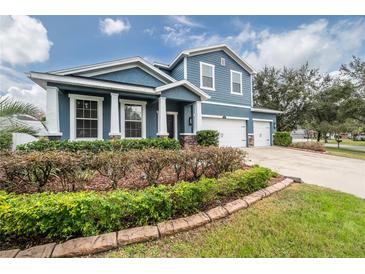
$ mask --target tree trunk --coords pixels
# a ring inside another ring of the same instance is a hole
[[[318,131],[317,136],[317,142],[319,142],[321,137],[321,133],[322,132]]]

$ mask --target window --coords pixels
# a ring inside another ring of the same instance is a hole
[[[143,113],[141,105],[137,105],[127,104],[125,106],[125,137],[128,138],[141,138],[142,136],[142,117]]]
[[[242,95],[242,73],[240,72],[235,71],[231,70],[231,93],[233,94],[237,94]]]
[[[98,138],[98,128],[97,101],[85,100],[76,100],[76,138]]]
[[[79,139],[102,139],[102,128],[103,130],[102,121],[102,107],[103,97],[81,95],[75,94],[69,94],[70,102],[70,140]]]
[[[225,66],[225,58],[221,58],[221,66]]]
[[[210,90],[215,90],[215,83],[214,74],[215,74],[214,69],[215,69],[214,65],[208,64],[201,62],[200,63],[200,88],[202,88]]]
[[[130,100],[120,99],[121,105],[121,138],[146,138],[146,101]]]

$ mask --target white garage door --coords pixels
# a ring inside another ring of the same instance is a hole
[[[270,146],[271,142],[269,141],[271,140],[270,133],[270,122],[259,121],[255,121],[253,122],[254,128],[254,145],[258,147],[266,146]]]
[[[208,130],[208,129],[212,130],[216,130],[220,133],[219,138],[219,146],[242,147],[246,146],[246,120],[225,119],[213,118],[208,118],[204,117],[202,123],[202,129]]]

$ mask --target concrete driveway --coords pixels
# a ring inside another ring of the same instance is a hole
[[[330,188],[355,195],[359,197],[365,198],[365,161],[317,153],[278,147],[255,148],[248,148],[244,150],[248,152],[248,157],[251,163],[271,168],[283,175],[290,176],[300,177],[304,182]]]

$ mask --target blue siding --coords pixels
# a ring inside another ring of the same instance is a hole
[[[162,96],[166,97],[169,99],[173,99],[182,101],[186,101],[193,102],[201,99],[200,98],[200,97],[196,95],[196,94],[182,86],[180,86],[162,92]]]
[[[97,79],[113,81],[132,84],[139,85],[147,86],[156,87],[163,85],[164,83],[148,73],[139,68],[129,68],[131,69],[121,70],[91,77]]]
[[[179,80],[183,80],[184,78],[184,64],[183,60],[181,61],[175,66],[171,72],[171,76],[175,79],[179,81]]]
[[[59,92],[59,105],[60,113],[59,117],[60,121],[60,130],[62,133],[61,139],[70,139],[70,100],[68,96],[69,93],[76,94],[81,94],[85,95],[84,92],[69,91],[63,90]],[[108,140],[110,129],[110,114],[111,116],[110,109],[111,99],[109,94],[93,93],[88,95],[104,97],[103,106],[103,138]]]
[[[209,104],[202,103],[202,114],[209,115],[213,115],[232,116],[236,117],[249,118],[250,116],[250,109],[246,108],[242,108],[236,107],[217,105]]]
[[[189,81],[198,87],[200,87],[200,62],[203,62],[215,65],[215,91],[205,90],[212,98],[208,100],[219,102],[230,103],[251,106],[251,75],[239,65],[223,51],[218,51],[216,52],[208,53],[190,57],[187,57],[188,77]],[[230,74],[230,70],[238,71],[242,73],[243,91],[243,95],[239,95],[231,94]],[[226,66],[221,66],[220,62],[221,58],[225,58]]]

